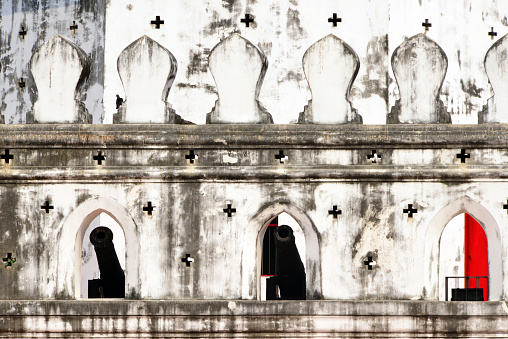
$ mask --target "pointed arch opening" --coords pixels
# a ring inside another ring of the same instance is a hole
[[[79,299],[83,297],[82,292],[82,270],[82,252],[85,234],[94,220],[100,215],[106,215],[110,218],[112,223],[116,223],[121,229],[125,238],[125,255],[122,255],[125,261],[125,298],[137,298],[139,294],[139,243],[136,225],[127,210],[121,204],[110,198],[98,197],[87,200],[81,204],[65,218],[61,226],[59,238],[57,292],[60,298],[74,298]]]
[[[122,227],[108,214],[103,212],[98,215],[89,225],[85,231],[82,240],[81,271],[81,298],[123,298],[125,294],[125,236]],[[101,244],[94,244],[92,239],[98,239]],[[107,234],[111,231],[111,235]]]
[[[295,219],[285,212],[283,212],[271,220],[265,230],[260,232],[260,239],[262,248],[261,253],[261,266],[260,279],[261,285],[260,294],[261,292],[260,300],[297,299],[306,299],[306,279],[305,268],[306,264],[305,237],[302,228]]]
[[[488,300],[488,279],[489,275],[488,264],[488,246],[486,234],[478,221],[473,217],[466,213],[461,213],[450,220],[441,234],[439,253],[439,300]]]
[[[465,277],[467,272],[464,252],[466,249],[464,243],[466,235],[461,227],[464,227],[464,214],[469,215],[482,230],[475,229],[475,237],[480,238],[483,232],[486,236],[488,264],[488,300],[500,300],[502,296],[502,286],[503,280],[500,232],[496,221],[490,212],[479,203],[468,197],[463,197],[447,205],[437,212],[431,220],[426,233],[424,263],[425,289],[424,294],[427,299],[440,300],[446,300],[445,281],[445,276],[455,271]],[[451,239],[463,238],[456,241]]]
[[[282,203],[276,203],[262,209],[253,218],[250,222],[245,233],[244,244],[244,248],[242,256],[242,298],[247,299],[262,299],[262,277],[263,253],[263,242],[267,230],[271,222],[280,215],[287,222],[292,223],[296,231],[295,243],[297,238],[304,255],[300,257],[304,264],[305,284],[305,299],[321,299],[321,283],[320,254],[318,238],[316,228],[308,216],[298,208],[290,204]]]

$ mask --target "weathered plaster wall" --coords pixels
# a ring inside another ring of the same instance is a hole
[[[206,114],[211,110],[217,97],[215,84],[208,68],[208,53],[220,41],[234,32],[238,32],[261,48],[268,57],[269,66],[260,95],[260,100],[272,115],[276,123],[295,122],[310,98],[310,93],[302,68],[302,57],[307,48],[331,32],[350,45],[360,57],[360,70],[352,88],[351,101],[366,124],[382,124],[398,96],[398,91],[390,63],[391,53],[407,38],[423,31],[422,22],[428,18],[433,25],[427,35],[443,48],[449,59],[447,74],[443,85],[441,97],[454,123],[474,123],[492,93],[483,65],[486,51],[495,41],[508,32],[507,23],[508,4],[502,1],[476,0],[459,0],[446,2],[390,0],[379,1],[367,0],[352,2],[344,0],[327,0],[316,4],[312,1],[264,2],[241,0],[215,2],[135,0],[110,1],[106,4],[104,0],[83,1],[41,0],[35,2],[8,0],[1,3],[0,48],[2,71],[0,82],[2,103],[1,110],[9,124],[24,122],[26,113],[31,109],[36,94],[28,63],[36,48],[56,34],[67,35],[89,54],[93,62],[91,77],[84,91],[85,103],[95,122],[111,123],[115,111],[115,94],[125,95],[117,70],[117,59],[123,49],[135,40],[146,34],[170,50],[178,60],[178,72],[168,100],[183,118],[198,123],[204,123]],[[247,13],[253,14],[255,22],[248,27],[239,21]],[[342,20],[335,28],[327,20],[335,11]],[[158,14],[165,21],[159,30],[150,23]],[[80,26],[74,35],[68,28],[73,20]],[[498,36],[493,40],[486,34],[493,26]],[[20,39],[19,32],[23,24],[28,32],[24,39]],[[25,78],[26,88],[21,90],[18,84],[20,78]]]
[[[400,301],[383,302],[327,301],[279,301],[263,302],[241,301],[112,301],[108,302],[78,301],[30,301],[0,302],[0,308],[2,336],[9,338],[28,338],[50,336],[56,338],[80,337],[117,338],[205,337],[210,338],[257,338],[261,336],[275,338],[315,337],[320,338],[430,338],[442,337],[465,338],[506,338],[508,331],[506,302],[477,303],[467,302],[446,303],[442,302]]]
[[[443,48],[448,58],[448,68],[441,92],[441,97],[452,117],[453,123],[477,123],[477,112],[482,110],[492,92],[485,73],[484,62],[485,54],[493,43],[508,32],[508,3],[503,1],[478,0],[440,1],[421,0],[417,1],[391,0],[390,5],[389,50],[393,51],[403,38],[412,36],[423,31],[421,24],[427,17],[432,25],[427,35]],[[390,80],[390,107],[397,94],[397,88],[394,82]],[[498,35],[493,41],[488,34],[492,26]]]
[[[273,217],[282,212],[290,214],[301,226],[306,240],[307,295],[309,299],[412,299],[439,300],[439,283],[445,278],[439,271],[441,234],[450,220],[459,213],[468,212],[484,226],[488,238],[492,301],[502,299],[508,294],[507,271],[508,235],[504,226],[508,217],[505,210],[507,181],[506,126],[492,126],[311,126],[283,125],[261,126],[180,126],[136,125],[110,126],[19,125],[3,127],[0,143],[15,157],[0,172],[2,204],[12,206],[0,215],[3,230],[0,253],[11,252],[17,260],[13,267],[1,269],[7,283],[0,293],[1,299],[62,298],[80,298],[81,241],[90,222],[104,211],[123,227],[126,244],[126,289],[128,298],[165,299],[255,299],[259,297],[257,266],[258,238]],[[462,147],[472,156],[463,164],[456,156]],[[374,164],[367,157],[375,146],[382,158]],[[99,149],[107,157],[102,166],[92,159]],[[283,164],[274,157],[281,147],[289,157]],[[328,212],[335,204],[343,213],[335,220]],[[47,214],[39,207],[47,200],[56,207]],[[223,211],[229,201],[236,210],[229,219]],[[142,210],[149,200],[155,207],[152,217]],[[418,210],[411,219],[403,211],[409,204]],[[189,268],[180,260],[188,253],[195,260]],[[370,271],[363,263],[371,255],[377,264]],[[192,150],[199,156],[192,165],[185,156]]]
[[[407,38],[424,31],[421,23],[428,18],[432,24],[428,36],[439,44],[446,52],[449,62],[441,97],[454,123],[477,123],[477,114],[492,94],[483,66],[485,54],[492,43],[508,32],[507,23],[508,4],[502,1],[478,0],[437,1],[373,0],[349,1],[345,0],[309,1],[292,1],[286,2],[237,0],[217,2],[191,2],[180,0],[169,3],[143,0],[122,0],[108,3],[107,11],[105,78],[105,121],[110,122],[115,109],[115,95],[124,92],[116,68],[116,61],[121,51],[134,40],[146,34],[170,50],[178,61],[178,72],[168,100],[176,111],[186,119],[198,123],[204,123],[206,114],[213,106],[217,98],[215,84],[207,66],[207,54],[220,41],[234,32],[238,32],[261,48],[267,54],[269,65],[259,99],[272,115],[275,123],[295,122],[310,98],[310,92],[302,68],[302,55],[313,43],[332,32],[351,46],[360,57],[360,70],[352,88],[351,101],[366,124],[382,124],[398,96],[398,91],[389,60],[395,48]],[[248,27],[239,21],[247,13],[254,15],[255,22]],[[157,14],[165,21],[159,30],[149,23]],[[327,20],[335,12],[343,19],[335,28]],[[493,41],[487,34],[493,26],[498,35]]]
[[[449,67],[441,97],[456,123],[476,122],[476,116],[491,95],[483,69],[483,56],[493,41],[486,33],[494,25],[500,38],[505,32],[507,5],[485,0],[446,2],[386,0],[295,2],[224,1],[212,4],[183,1],[117,1],[103,2],[3,2],[1,9],[2,112],[10,123],[23,122],[36,94],[29,74],[25,90],[15,87],[36,47],[57,33],[69,34],[93,59],[95,72],[85,102],[99,123],[104,83],[104,122],[111,123],[116,93],[123,95],[115,63],[123,48],[145,33],[173,52],[180,68],[168,100],[183,118],[202,124],[217,97],[215,85],[207,67],[208,52],[222,39],[237,31],[264,50],[270,63],[259,98],[277,123],[294,122],[310,97],[300,60],[308,46],[332,32],[354,48],[362,64],[350,98],[367,125],[264,125],[186,126],[164,125],[9,125],[0,127],[0,150],[14,156],[10,161],[0,160],[0,222],[0,254],[11,253],[16,262],[1,267],[0,314],[8,335],[28,329],[41,332],[105,330],[150,331],[154,336],[169,331],[231,331],[290,330],[357,335],[359,330],[389,336],[395,331],[400,336],[426,332],[481,336],[494,331],[505,332],[506,303],[432,303],[442,297],[443,259],[457,252],[444,247],[443,229],[458,214],[468,212],[484,227],[489,245],[490,300],[504,300],[508,294],[508,240],[506,202],[508,152],[506,125],[382,125],[398,95],[389,62],[392,51],[407,37],[423,31],[420,23],[428,17],[434,26],[427,34],[445,49]],[[289,213],[299,224],[305,237],[307,298],[327,301],[257,303],[238,299],[259,299],[259,239],[268,223],[277,213]],[[121,226],[125,239],[126,298],[136,300],[111,302],[75,301],[26,302],[21,299],[81,299],[82,240],[91,221],[105,212]],[[70,34],[67,16],[72,14],[82,29]],[[239,22],[245,13],[253,13],[255,21],[249,29]],[[327,20],[336,11],[343,20],[335,29]],[[17,32],[24,19],[29,32],[22,42]],[[183,302],[140,301],[136,299],[195,299]],[[150,22],[158,15],[166,22],[158,31]],[[285,319],[266,323],[266,315],[283,314]],[[328,213],[335,204],[343,213],[335,219]],[[107,157],[101,166],[92,158],[100,152]],[[142,208],[150,202],[156,207],[151,217]],[[40,207],[46,200],[55,207],[47,214]],[[230,218],[223,211],[229,202],[236,211]],[[411,205],[418,210],[411,218],[403,211]],[[370,256],[376,263],[370,271],[363,262]],[[463,163],[457,157],[461,150],[471,156]],[[186,157],[191,150],[199,156],[192,164]],[[188,254],[195,260],[188,266],[181,260]],[[283,150],[287,158],[282,162],[274,156]],[[182,314],[196,316],[182,325]],[[357,300],[384,300],[380,304]],[[377,162],[368,158],[376,150]],[[351,298],[358,302],[332,302]]]
[[[102,119],[104,82],[104,36],[105,0],[1,0],[0,5],[0,63],[2,71],[0,77],[0,111],[5,117],[5,123],[16,124],[26,122],[26,113],[32,109],[33,104],[36,100],[37,92],[30,69],[30,58],[37,48],[56,34],[60,34],[67,37],[74,42],[88,54],[92,62],[91,73],[83,91],[83,99],[89,113],[93,114],[95,123],[100,123]],[[25,80],[26,87],[22,90],[18,84],[21,77]],[[78,27],[74,34],[69,28],[75,20]],[[23,25],[27,32],[22,40],[19,34]]]
[[[344,1],[322,1],[318,5],[312,1],[238,1],[204,2],[173,1],[169,4],[158,1],[123,1],[109,2],[107,9],[105,92],[105,115],[107,120],[114,111],[114,95],[123,91],[116,69],[116,61],[121,51],[132,41],[145,34],[162,44],[174,54],[178,62],[178,73],[168,99],[174,109],[186,119],[198,123],[204,123],[206,114],[211,110],[217,97],[214,80],[209,71],[207,57],[211,49],[221,40],[236,32],[260,47],[268,58],[269,65],[260,94],[260,101],[272,115],[275,123],[295,122],[310,98],[310,93],[302,68],[302,58],[305,51],[311,44],[331,33],[335,33],[354,48],[363,62],[368,58],[372,59],[373,67],[360,69],[359,79],[373,77],[380,89],[371,89],[372,93],[356,94],[355,107],[370,116],[371,123],[384,123],[386,107],[386,92],[381,89],[386,87],[387,53],[388,2],[364,0],[360,3]],[[326,20],[336,11],[344,22],[334,29]],[[247,12],[255,16],[255,22],[247,28],[240,20]],[[157,15],[166,21],[158,31],[150,22]],[[110,17],[123,17],[131,23],[126,27],[123,20],[115,20]],[[121,35],[115,34],[119,30],[123,31]],[[368,87],[363,82],[360,87]],[[366,34],[357,34],[362,30]]]

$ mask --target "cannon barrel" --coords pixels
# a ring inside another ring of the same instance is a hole
[[[100,281],[103,291],[103,297],[108,298],[125,298],[125,277],[124,272],[121,267],[112,241],[113,239],[113,233],[108,227],[101,226],[94,229],[90,234],[90,240],[94,247],[98,262],[100,273]]]
[[[295,239],[292,228],[287,225],[282,225],[277,227],[274,233],[274,239],[276,247],[276,267],[277,283],[279,286],[281,298],[291,300],[302,300],[306,299],[306,278],[304,266],[295,243]]]

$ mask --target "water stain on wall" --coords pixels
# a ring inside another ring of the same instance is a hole
[[[208,56],[210,53],[210,48],[203,48],[202,45],[197,45],[198,50],[189,50],[189,63],[186,72],[186,77],[189,78],[189,76],[193,74],[206,73],[208,70]]]
[[[384,99],[388,106],[389,95],[388,92],[387,79],[390,79],[388,72],[387,62],[388,58],[388,35],[372,37],[367,46],[365,59],[362,62],[362,67],[366,68],[365,72],[357,81],[365,88],[353,87],[351,93],[352,96],[364,98],[369,98],[376,95]]]
[[[289,8],[287,14],[287,27],[288,35],[295,39],[300,38],[307,38],[307,31],[301,26],[301,22],[299,16],[299,12],[298,10]]]
[[[0,56],[2,67],[0,99],[2,100],[2,112],[5,116],[6,123],[22,123],[26,121],[26,115],[31,109],[37,98],[37,89],[30,71],[30,58],[43,43],[47,41],[56,34],[62,34],[68,36],[80,46],[85,45],[93,63],[91,73],[83,91],[84,97],[88,97],[86,104],[89,112],[93,113],[98,121],[102,113],[102,91],[89,91],[90,88],[98,88],[103,86],[104,76],[104,20],[106,0],[26,0],[22,1],[13,1],[9,7],[5,6],[0,7],[0,12],[4,20],[0,27]],[[74,20],[79,27],[75,34],[71,36],[69,26]],[[28,31],[24,39],[20,39],[19,32],[22,26]],[[19,89],[18,82],[21,77],[26,81],[24,90]],[[10,21],[4,21],[9,17]]]
[[[294,72],[296,71],[289,70],[285,75],[285,76],[281,78],[278,82],[281,83],[287,81],[293,81],[300,82],[305,80],[303,73],[299,72]]]
[[[463,79],[460,80],[462,91],[470,95],[479,98],[481,98],[481,93],[485,90],[482,88],[478,88],[475,83],[474,83],[469,80],[468,80],[466,84]]]
[[[258,47],[264,52],[266,56],[270,56],[272,51],[273,43],[271,42],[260,42],[259,44],[258,42]]]
[[[202,83],[195,84],[185,83],[178,83],[176,86],[176,87],[181,88],[190,88],[194,89],[201,88],[205,89],[206,92],[217,94],[217,91],[215,87],[211,85]]]
[[[233,12],[233,11],[235,4],[236,0],[222,0],[222,5],[223,7],[228,9],[230,11],[228,12]]]
[[[205,26],[203,30],[203,34],[206,36],[214,36],[221,32],[229,32],[235,27],[231,18],[225,19],[223,19],[219,18],[219,16],[218,12],[214,11],[212,14],[212,19],[209,24]]]

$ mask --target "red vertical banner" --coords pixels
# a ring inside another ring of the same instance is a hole
[[[486,235],[481,225],[471,216],[466,213],[465,214],[465,276],[489,276],[488,259],[488,244]],[[484,300],[487,300],[487,279],[483,278],[478,280],[478,287],[477,284],[477,279],[470,279],[466,283],[466,288],[483,288]]]

